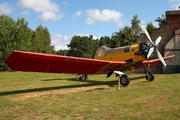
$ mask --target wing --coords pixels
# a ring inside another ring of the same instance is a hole
[[[14,51],[8,55],[4,62],[13,70],[16,71],[21,71],[40,72],[60,73],[65,73],[84,74],[98,74],[107,73],[113,70],[118,70],[120,65],[126,65],[126,62],[122,61],[118,62],[113,62],[109,61],[92,59],[75,57],[66,56],[47,54],[30,52],[18,51]]]
[[[156,58],[158,59],[146,60],[141,63],[144,64],[148,64],[148,65],[152,64],[152,65],[156,64],[160,64],[161,63],[160,59]],[[175,55],[173,55],[169,56],[163,57],[164,60],[170,59],[175,57]]]

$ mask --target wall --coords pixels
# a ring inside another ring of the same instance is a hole
[[[169,65],[168,66],[167,68],[163,68],[163,73],[180,73],[180,29],[179,29],[175,31],[175,34],[165,46],[164,49],[164,56],[172,55],[176,55],[174,59],[170,59],[165,62]]]
[[[173,32],[180,28],[180,10],[175,10],[173,11],[166,11],[166,17],[169,27],[169,31],[173,33],[175,33]]]

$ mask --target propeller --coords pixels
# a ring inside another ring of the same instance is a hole
[[[165,67],[166,65],[166,64],[162,56],[157,48],[159,43],[160,43],[160,42],[162,38],[160,35],[156,40],[155,43],[152,41],[150,36],[148,32],[144,26],[142,26],[142,30],[146,35],[149,41],[152,45],[151,47],[150,45],[150,48],[148,52],[147,57],[148,58],[151,56],[155,49],[155,52],[160,60]]]

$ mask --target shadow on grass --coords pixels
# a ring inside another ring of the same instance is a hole
[[[90,81],[92,80],[85,81],[81,81],[73,79],[71,79],[69,80],[83,82],[87,82],[87,84],[73,85],[59,86],[51,87],[35,88],[31,89],[19,90],[8,91],[0,92],[0,96],[3,96],[15,94],[20,94],[24,93],[37,92],[52,90],[56,90],[60,89],[71,88],[86,87],[94,86],[99,85],[108,85],[117,84],[117,81],[108,81],[106,82],[102,81],[104,82],[100,81]]]
[[[58,78],[54,79],[47,79],[42,81],[47,81],[62,80],[67,80],[79,82],[86,82],[87,84],[72,85],[60,86],[51,87],[35,88],[31,89],[19,90],[8,91],[0,92],[0,96],[3,96],[15,94],[20,94],[24,93],[37,92],[52,90],[56,90],[60,89],[71,88],[86,87],[94,86],[99,85],[107,85],[111,87],[115,85],[117,85],[117,80],[111,81],[102,81],[86,80],[87,81],[83,80],[85,81],[81,80],[81,81],[76,79],[76,78],[65,79]],[[145,77],[143,76],[138,77],[130,78],[130,80],[137,80]]]
[[[78,80],[78,78],[56,78],[52,79],[46,79],[41,81],[50,81],[63,80],[67,80],[81,82],[100,82],[100,81],[86,80]],[[138,76],[136,77],[130,77],[131,82],[133,80],[138,80],[144,78],[145,80],[145,76]],[[102,81],[101,80],[101,82],[102,82]]]
[[[51,79],[45,79],[41,81],[52,81],[65,80],[77,80],[77,78],[55,78]],[[78,81],[80,81],[79,79]]]
[[[146,75],[142,76],[139,76],[131,78],[130,77],[131,82],[133,80],[138,80],[144,78],[146,81],[145,76]]]

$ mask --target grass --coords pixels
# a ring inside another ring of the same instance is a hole
[[[101,75],[89,76],[89,81],[81,81],[77,80],[76,75],[62,74],[29,73],[25,72],[1,72],[0,75],[0,120],[9,120],[16,119],[14,120],[27,119],[35,119],[39,120],[54,119],[56,120],[63,119],[69,120],[74,119],[80,120],[89,119],[103,119],[112,120],[127,119],[158,119],[162,120],[167,119],[180,119],[180,74],[156,74],[154,82],[145,82],[144,75],[140,74],[128,75],[131,79],[130,84],[126,87],[122,87],[118,91],[117,80],[114,76],[105,79],[106,75]]]

